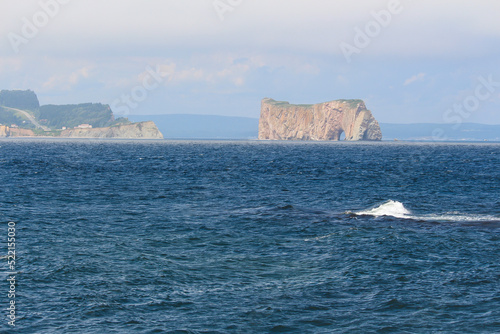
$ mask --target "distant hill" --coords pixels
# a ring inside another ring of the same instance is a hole
[[[253,118],[225,116],[183,114],[170,114],[168,115],[129,115],[128,119],[134,122],[150,120],[155,122],[155,123],[163,134],[165,138],[178,139],[256,139],[258,135],[258,129],[259,119]]]
[[[490,125],[471,123],[464,123],[459,125],[449,124],[415,123],[417,124],[398,124],[382,123],[380,124],[383,135],[383,140],[392,140],[396,139],[401,140],[430,141],[482,141],[486,140],[491,141],[500,141],[500,125]]]

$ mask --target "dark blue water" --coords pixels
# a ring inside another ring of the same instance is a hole
[[[0,206],[2,249],[6,254],[7,221],[16,223],[16,332],[25,333],[470,333],[500,333],[500,144],[316,143],[198,142],[18,141],[4,140],[0,142]],[[3,273],[0,288],[0,330],[13,330],[7,323],[8,289],[7,275]],[[2,259],[2,271],[7,272],[6,259]]]

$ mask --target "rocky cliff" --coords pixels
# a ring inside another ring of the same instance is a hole
[[[130,124],[110,127],[83,129],[70,129],[62,131],[60,137],[69,138],[106,138],[129,139],[163,139],[163,136],[155,124],[155,123],[151,121],[135,123]]]
[[[8,137],[10,133],[9,128],[9,127],[2,125],[0,125],[0,137]]]
[[[34,131],[28,129],[12,128],[4,125],[0,125],[0,137],[49,137],[72,138],[105,138],[128,139],[163,139],[163,136],[153,121],[148,121],[146,122],[142,122],[110,127],[82,129],[72,129],[64,130],[58,134],[58,132],[47,132],[44,134],[35,134]]]
[[[295,105],[267,98],[262,100],[261,113],[259,124],[259,139],[264,140],[339,140],[342,133],[345,133],[345,139],[351,141],[366,140],[377,141],[382,139],[382,134],[378,123],[362,100],[339,100],[313,105]]]
[[[0,138],[3,137],[31,137],[35,136],[35,134],[32,130],[28,129],[12,128],[8,126],[2,125],[0,125]]]

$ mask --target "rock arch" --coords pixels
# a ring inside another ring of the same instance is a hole
[[[377,141],[382,139],[382,134],[378,123],[362,100],[339,100],[310,105],[293,105],[283,101],[277,101],[267,98],[262,100],[261,113],[259,124],[259,139],[266,140],[327,140],[338,141],[344,132],[346,141],[357,141],[362,140]]]

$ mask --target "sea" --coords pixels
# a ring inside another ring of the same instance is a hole
[[[323,142],[62,140],[0,139],[0,333],[368,333],[500,333],[500,143]]]

